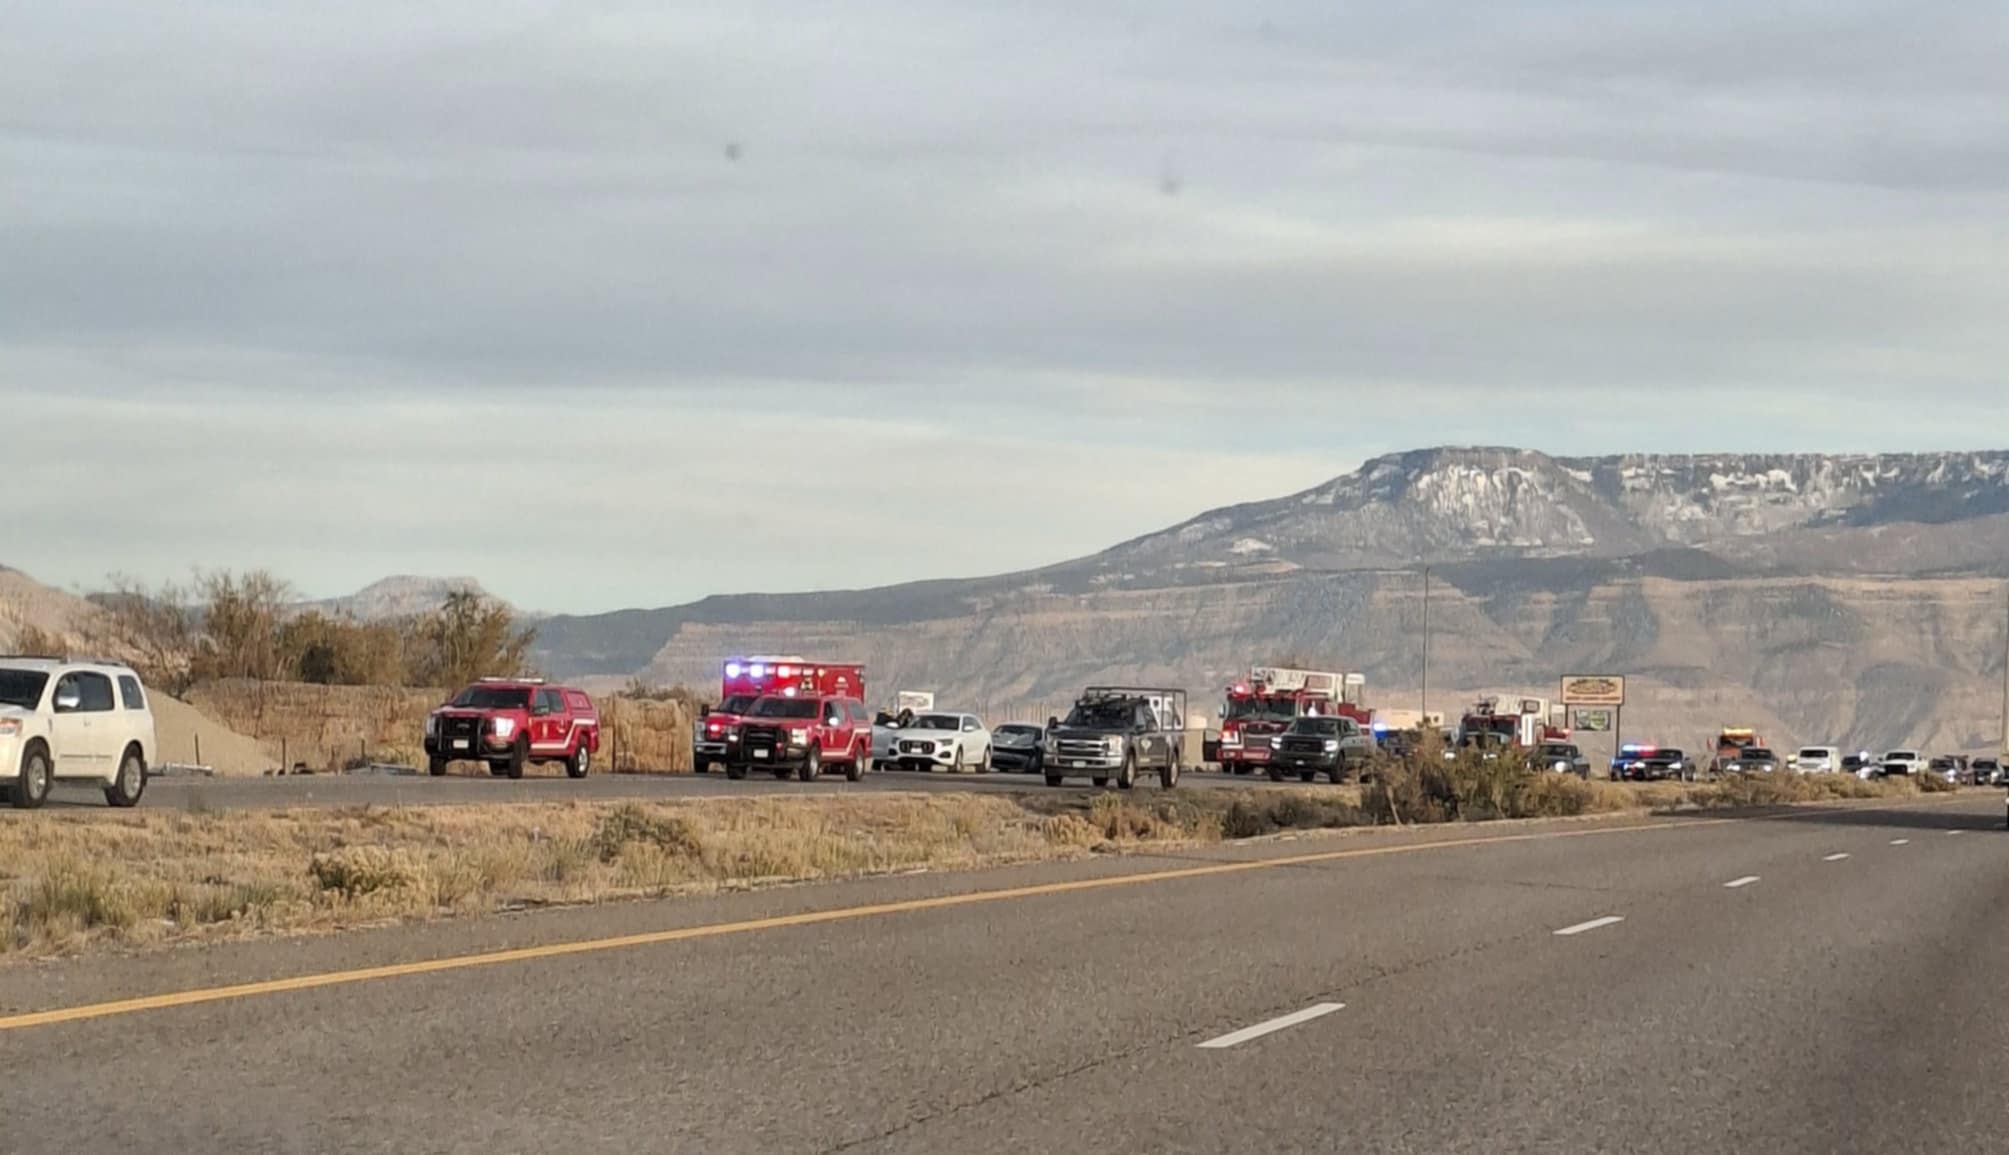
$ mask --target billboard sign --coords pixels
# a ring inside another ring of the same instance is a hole
[[[1578,675],[1563,677],[1560,698],[1565,706],[1621,708],[1625,702],[1625,679],[1621,676]]]

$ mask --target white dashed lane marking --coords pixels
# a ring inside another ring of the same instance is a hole
[[[1759,876],[1745,876],[1725,883],[1724,887],[1728,889],[1737,889],[1745,887],[1760,881]]]
[[[1557,930],[1553,932],[1555,936],[1574,936],[1590,931],[1624,922],[1623,916],[1606,916]]]
[[[1346,1004],[1336,1003],[1320,1003],[1297,1012],[1260,1023],[1198,1044],[1201,1049],[1225,1049],[1235,1047],[1261,1037],[1329,1015],[1343,1009]]]

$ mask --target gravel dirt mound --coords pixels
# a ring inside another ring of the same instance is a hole
[[[158,750],[155,761],[209,765],[220,776],[254,776],[262,774],[278,765],[278,758],[258,740],[234,731],[187,703],[157,692],[151,697],[155,718]],[[200,758],[196,755],[199,736]]]

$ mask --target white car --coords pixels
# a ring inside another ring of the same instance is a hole
[[[931,711],[917,714],[911,723],[897,731],[889,761],[901,769],[931,771],[940,767],[954,771],[969,767],[985,773],[991,768],[993,741],[992,734],[975,714]]]
[[[1918,750],[1900,749],[1886,752],[1878,763],[1883,775],[1912,775],[1922,772],[1926,767],[1926,760]]]
[[[107,803],[116,807],[136,806],[145,788],[156,745],[154,718],[141,680],[131,668],[119,665],[40,658],[0,657],[0,783],[15,808],[30,809],[43,805],[55,780],[87,781],[101,786]]]
[[[1843,755],[1840,749],[1832,746],[1811,746],[1800,748],[1791,763],[1791,769],[1799,773],[1833,773],[1840,771]]]

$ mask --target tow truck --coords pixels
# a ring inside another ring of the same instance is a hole
[[[1218,738],[1206,744],[1203,759],[1218,764],[1224,773],[1247,774],[1270,763],[1273,756],[1273,742],[1297,717],[1334,716],[1353,719],[1363,732],[1371,727],[1372,715],[1364,706],[1365,678],[1363,674],[1269,666],[1251,667],[1248,677],[1228,687],[1219,713],[1221,724]]]
[[[1710,773],[1719,775],[1729,771],[1732,763],[1736,762],[1747,747],[1765,747],[1765,742],[1752,727],[1724,727],[1719,733],[1713,758],[1710,765]]]
[[[865,666],[861,663],[809,661],[799,656],[758,656],[730,658],[723,662],[719,705],[702,708],[693,741],[693,770],[705,774],[713,763],[724,765],[732,762],[746,713],[761,696],[826,696],[863,699]]]

